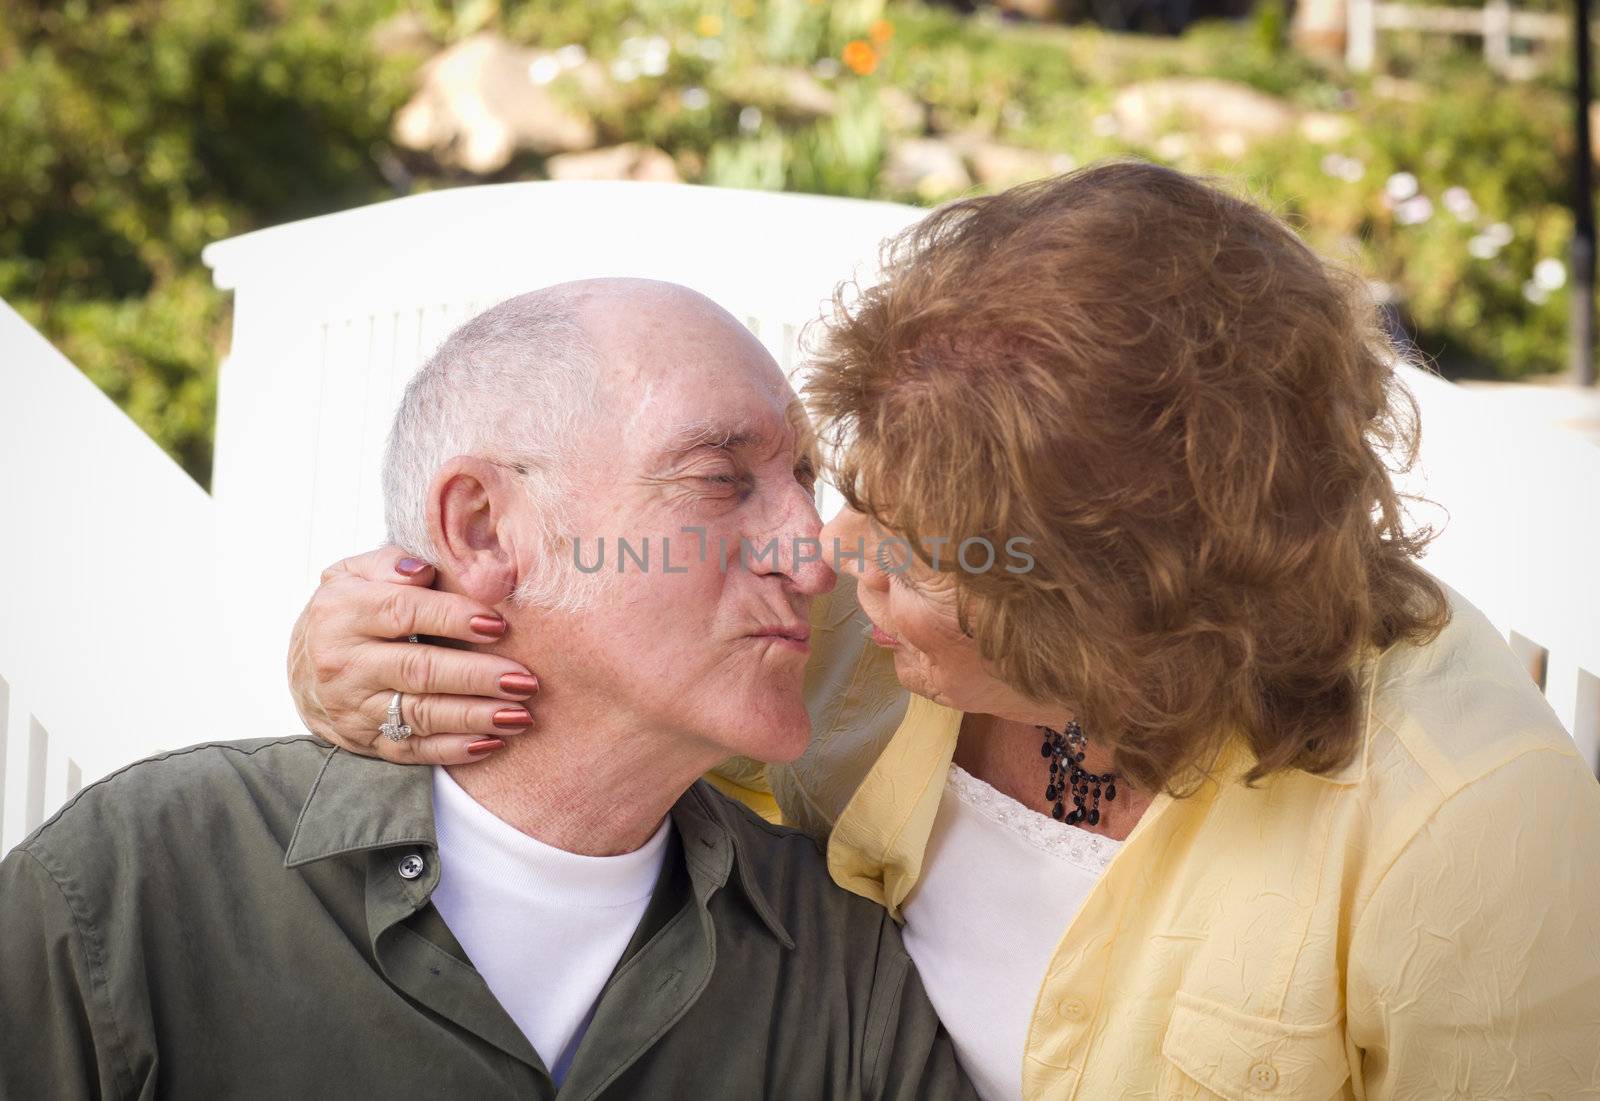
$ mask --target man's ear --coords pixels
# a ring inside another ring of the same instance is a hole
[[[517,586],[516,519],[509,510],[514,499],[513,472],[502,466],[479,458],[459,455],[443,464],[430,486],[428,501],[428,529],[441,560],[437,562],[441,583],[487,604],[499,605]]]

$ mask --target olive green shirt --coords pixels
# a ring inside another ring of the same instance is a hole
[[[138,763],[87,789],[0,863],[0,1097],[556,1097],[558,1092],[542,1060],[475,970],[429,900],[439,875],[429,770],[352,756],[308,738],[200,745]],[[814,841],[771,825],[699,782],[673,807],[674,841],[644,920],[604,989],[559,1095],[563,1098],[926,1098],[974,1096],[886,911],[833,885]],[[538,929],[507,928],[506,936],[538,936]]]

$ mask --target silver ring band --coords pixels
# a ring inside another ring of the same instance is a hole
[[[404,723],[402,712],[402,693],[397,691],[392,696],[387,709],[387,721],[380,726],[379,730],[382,735],[397,743],[411,737],[414,732],[411,726]]]

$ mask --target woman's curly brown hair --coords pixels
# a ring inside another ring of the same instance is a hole
[[[1363,281],[1320,260],[1285,225],[1254,205],[1180,172],[1141,163],[1113,163],[943,207],[887,245],[881,283],[839,288],[808,392],[847,501],[911,543],[929,566],[934,538],[1030,539],[1031,571],[960,572],[947,556],[936,565],[958,582],[962,622],[997,675],[1033,699],[1070,705],[1091,735],[1115,745],[1117,770],[1149,791],[1184,785],[1229,737],[1240,736],[1257,758],[1251,781],[1281,769],[1331,772],[1350,759],[1360,739],[1358,661],[1368,649],[1433,638],[1449,618],[1442,588],[1414,562],[1431,533],[1409,530],[1385,460],[1404,467],[1416,454],[1416,404],[1395,378],[1396,353]]]

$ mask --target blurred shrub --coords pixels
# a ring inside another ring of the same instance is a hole
[[[215,365],[223,347],[226,311],[198,261],[207,242],[247,229],[370,201],[386,190],[371,154],[407,87],[407,73],[386,72],[366,55],[365,34],[388,6],[373,0],[206,0],[33,2],[8,0],[0,33],[0,257],[0,292],[71,357],[202,483],[208,480]]]

